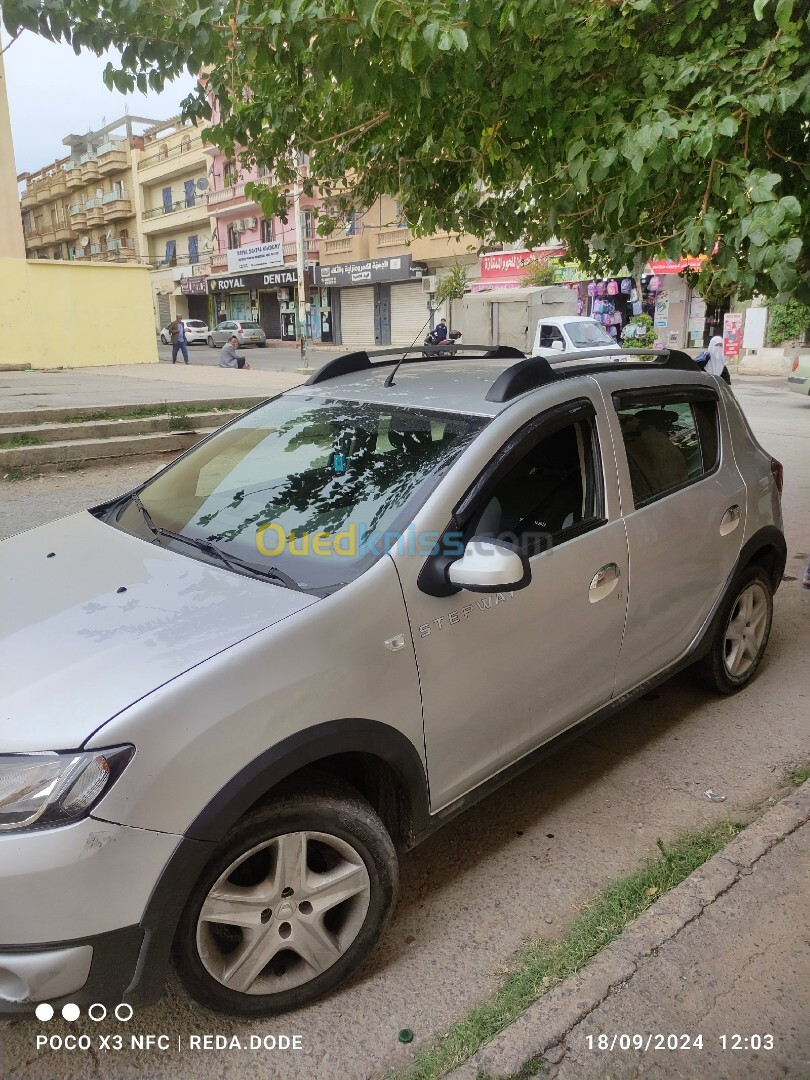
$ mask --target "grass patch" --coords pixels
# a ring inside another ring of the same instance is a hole
[[[804,784],[810,777],[810,764],[805,766],[792,768],[785,771],[785,775],[786,781],[794,786],[798,787]]]
[[[174,406],[165,402],[157,405],[135,406],[123,412],[113,412],[106,410],[95,410],[91,412],[82,412],[64,417],[57,423],[83,423],[108,420],[129,420],[146,419],[165,416],[179,418],[186,416],[212,412],[244,411],[254,406],[250,403],[242,402],[212,402],[206,404]]]
[[[557,941],[536,940],[527,942],[507,962],[507,975],[491,997],[474,1008],[445,1035],[438,1038],[430,1046],[416,1052],[414,1064],[404,1072],[392,1075],[391,1080],[436,1080],[461,1064],[514,1020],[549,989],[577,971],[620,934],[625,927],[660,897],[719,851],[744,828],[741,823],[721,822],[699,832],[686,833],[667,845],[657,840],[658,853],[633,873],[611,884],[581,910],[564,938]],[[519,1075],[532,1076],[524,1070],[539,1067],[536,1060],[527,1064]]]
[[[41,440],[35,437],[26,435],[23,435],[4,440],[0,440],[0,449],[8,449],[36,445],[41,445]]]

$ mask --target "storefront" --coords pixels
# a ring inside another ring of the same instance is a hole
[[[536,263],[544,264],[553,259],[558,259],[565,255],[566,248],[559,246],[538,249],[495,252],[480,256],[480,276],[471,285],[471,291],[483,291],[521,287],[530,266]],[[573,280],[573,277],[565,277],[564,281]]]
[[[207,277],[202,275],[187,275],[180,280],[180,291],[187,301],[187,318],[198,320],[208,324],[210,315],[207,282]]]
[[[422,286],[423,266],[413,264],[411,255],[315,267],[315,284],[330,291],[334,308],[334,321],[329,325],[334,341],[345,346],[360,347],[389,344],[407,346],[427,333],[430,325],[429,295]]]
[[[295,341],[298,335],[297,303],[296,298],[298,275],[296,266],[286,266],[282,269],[250,273],[234,274],[208,279],[208,291],[213,299],[215,324],[228,319],[259,322],[270,340]],[[329,289],[311,290],[307,316],[307,335],[317,341],[322,339],[321,330],[324,320],[331,326]],[[306,269],[305,289],[312,285],[312,268]]]

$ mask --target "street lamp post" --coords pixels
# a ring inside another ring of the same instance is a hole
[[[297,276],[297,299],[299,330],[299,344],[302,368],[308,368],[307,329],[307,309],[305,279],[305,244],[301,211],[301,200],[302,190],[300,172],[303,160],[302,155],[297,162],[296,177],[293,194],[296,236]]]

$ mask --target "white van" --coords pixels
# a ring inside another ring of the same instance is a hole
[[[532,348],[531,356],[548,356],[556,352],[575,353],[579,351],[590,351],[603,348],[617,348],[617,343],[602,326],[592,318],[581,316],[554,316],[538,320]]]

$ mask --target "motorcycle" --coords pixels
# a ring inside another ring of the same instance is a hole
[[[454,353],[453,345],[457,344],[462,336],[460,330],[452,331],[443,338],[437,337],[437,328],[433,328],[424,340],[424,346],[434,347],[435,351],[424,351],[422,355],[433,357],[443,357],[452,356]],[[436,346],[449,346],[446,348],[435,348]]]

